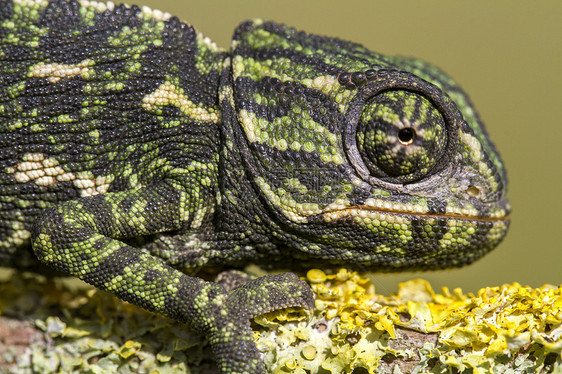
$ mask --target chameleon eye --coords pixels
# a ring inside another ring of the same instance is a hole
[[[447,134],[445,122],[439,111],[430,101],[420,94],[404,90],[391,90],[380,93],[368,100],[363,108],[356,131],[356,143],[359,154],[371,175],[391,183],[410,183],[422,179],[430,173],[443,155],[447,142]]]

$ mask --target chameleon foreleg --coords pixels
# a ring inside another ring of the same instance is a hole
[[[65,202],[44,212],[34,226],[32,241],[34,250],[39,259],[49,265],[80,278],[125,300],[149,310],[157,312],[185,323],[195,330],[209,337],[220,368],[224,373],[260,373],[265,371],[252,337],[249,319],[259,314],[289,306],[309,307],[313,299],[309,287],[293,275],[268,276],[254,280],[228,292],[221,285],[188,276],[169,266],[161,259],[141,249],[133,247],[119,240],[179,228],[181,223],[181,192],[163,183],[139,189],[93,196]]]

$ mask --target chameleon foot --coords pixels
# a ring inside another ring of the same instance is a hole
[[[216,358],[219,369],[225,373],[265,373],[265,368],[254,342],[250,326],[250,319],[256,316],[287,307],[295,307],[312,308],[314,304],[313,294],[309,286],[292,273],[286,273],[277,275],[269,275],[249,281],[227,293],[218,296],[206,305],[214,310],[204,312],[206,316],[213,315],[214,319],[208,323],[206,332]]]

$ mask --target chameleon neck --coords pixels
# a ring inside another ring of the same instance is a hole
[[[230,59],[226,58],[224,62],[224,67],[219,90],[219,96],[223,122],[221,129],[222,136],[219,166],[219,181],[220,199],[216,218],[218,232],[228,232],[228,240],[237,244],[238,252],[237,256],[242,264],[249,259],[252,260],[261,259],[264,267],[281,265],[287,267],[299,254],[291,250],[291,244],[298,245],[302,248],[309,243],[295,235],[288,229],[290,222],[279,218],[283,216],[267,203],[254,177],[251,152],[241,125],[236,115]],[[236,263],[236,259],[231,256],[229,260]]]

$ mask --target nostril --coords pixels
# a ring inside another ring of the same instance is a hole
[[[474,186],[470,186],[466,191],[469,196],[473,197],[477,197],[479,196],[481,191],[480,190],[478,187]]]

